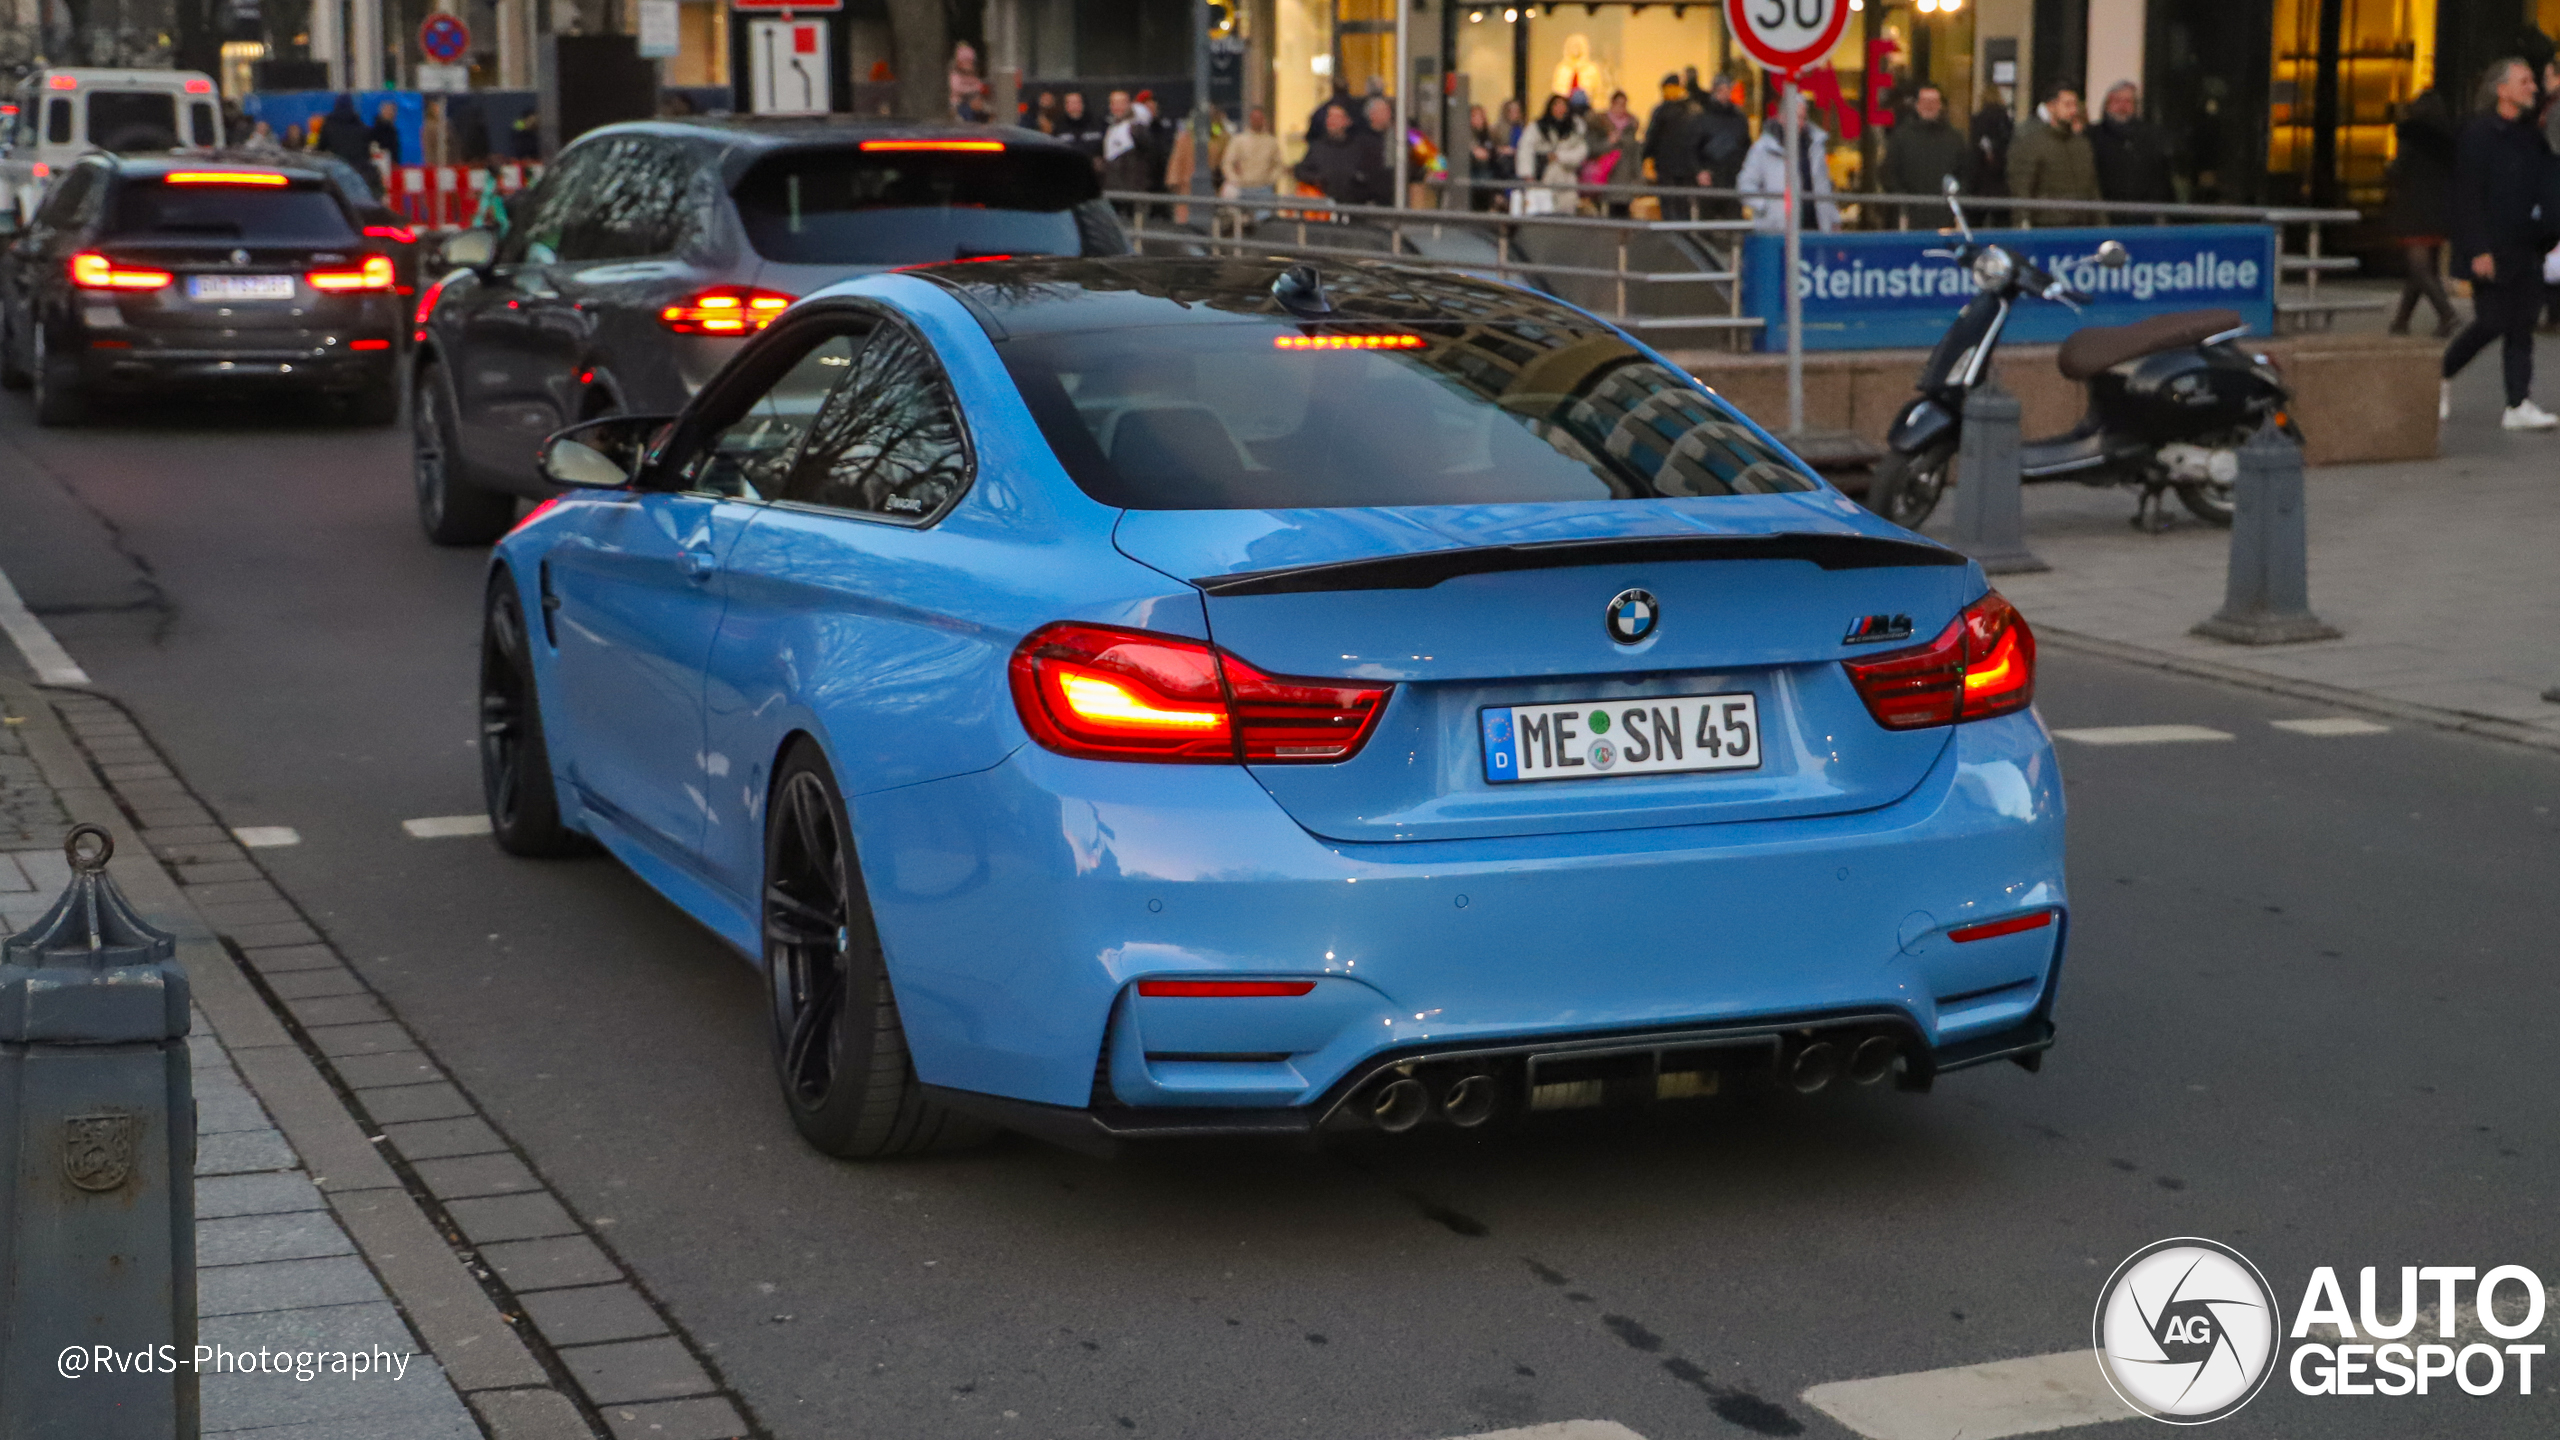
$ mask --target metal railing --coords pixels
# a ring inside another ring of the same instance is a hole
[[[1633,331],[1711,331],[1737,345],[1768,322],[1743,313],[1746,236],[1762,231],[1748,218],[1670,219],[1575,213],[1583,200],[1602,210],[1650,197],[1666,208],[1714,207],[1738,213],[1745,202],[1784,203],[1778,194],[1724,189],[1568,185],[1506,180],[1435,180],[1417,183],[1441,196],[1443,208],[1354,205],[1313,197],[1220,197],[1123,192],[1106,195],[1131,218],[1137,248],[1335,258],[1395,257],[1508,278],[1526,276]],[[2359,211],[2341,209],[2059,200],[1960,195],[1977,227],[2033,228],[2037,216],[2098,217],[2108,224],[2242,223],[2274,226],[2278,249],[2274,304],[2278,330],[2326,329],[2342,312],[2382,309],[2385,299],[2321,295],[2321,276],[2356,272],[2356,257],[2323,254],[2323,227],[2360,222]],[[1841,191],[1819,199],[1845,207],[1877,207],[1901,223],[1913,212],[1944,212],[1943,195]],[[1567,210],[1545,214],[1510,214],[1507,196],[1543,190]],[[1686,310],[1642,302],[1700,284],[1709,288],[1708,306]],[[1451,258],[1451,235],[1479,235],[1491,248],[1482,258]],[[1502,196],[1505,208],[1482,211],[1466,208],[1471,192]],[[1687,265],[1669,269],[1646,263],[1667,253]],[[1366,243],[1341,243],[1356,233]]]

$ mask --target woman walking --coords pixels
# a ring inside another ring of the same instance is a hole
[[[2456,315],[2440,277],[2441,253],[2449,231],[2448,204],[2454,174],[2456,143],[2453,119],[2440,91],[2431,87],[2406,104],[2396,126],[2398,153],[2388,172],[2388,220],[2404,254],[2404,282],[2389,329],[2392,334],[2408,334],[2414,308],[2423,299],[2437,316],[2436,338],[2449,338],[2456,329]]]

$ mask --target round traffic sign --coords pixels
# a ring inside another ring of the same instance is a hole
[[[421,51],[437,63],[453,64],[469,52],[470,34],[464,21],[454,14],[438,12],[427,16],[421,25],[418,35],[418,44]]]
[[[1849,16],[1849,0],[1727,0],[1725,8],[1738,45],[1765,69],[1789,76],[1820,62],[1840,40]]]

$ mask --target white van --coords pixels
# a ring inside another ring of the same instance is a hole
[[[131,152],[218,148],[223,140],[216,85],[210,77],[194,71],[54,67],[29,74],[15,97],[16,114],[0,146],[0,183],[23,225],[41,203],[49,181],[80,155],[97,149]]]

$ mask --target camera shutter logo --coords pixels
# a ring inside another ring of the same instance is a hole
[[[2117,1269],[2101,1292],[2093,1322],[2093,1340],[2100,1369],[2116,1393],[2137,1411],[2170,1424],[2203,1424],[2234,1413],[2256,1395],[2273,1371],[2281,1332],[2279,1308],[2263,1276],[2243,1255],[2212,1240],[2183,1237],[2160,1241],[2134,1254]]]

